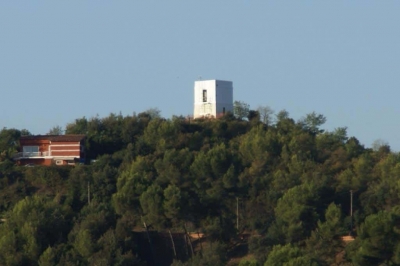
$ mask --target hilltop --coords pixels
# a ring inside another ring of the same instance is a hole
[[[250,261],[242,260],[239,265],[338,265],[338,263],[360,265],[398,264],[400,243],[398,223],[400,217],[399,200],[400,156],[384,144],[371,149],[366,148],[354,137],[349,137],[345,127],[329,132],[321,128],[326,119],[323,115],[312,113],[295,122],[285,110],[261,120],[260,112],[250,111],[246,117],[238,117],[229,113],[218,119],[188,119],[184,117],[162,118],[156,113],[142,113],[130,116],[112,114],[103,118],[79,118],[65,127],[65,134],[84,134],[86,151],[89,159],[84,165],[25,167],[15,165],[11,155],[17,151],[19,136],[30,133],[26,130],[6,129],[0,130],[0,212],[2,220],[0,227],[0,265],[177,265],[225,265],[231,258],[249,256]],[[346,245],[340,238],[347,235],[355,236],[355,240]],[[190,233],[204,236],[204,241],[186,237]],[[163,253],[167,259],[161,261],[155,254]],[[172,241],[177,246],[174,253]]]

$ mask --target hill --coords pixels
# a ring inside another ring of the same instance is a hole
[[[129,116],[111,114],[107,117],[79,118],[66,126],[66,134],[86,134],[87,154],[95,163],[75,166],[17,167],[11,158],[21,135],[30,133],[26,130],[4,129],[0,131],[0,256],[0,265],[158,265],[156,254],[168,253],[169,260],[175,259],[172,265],[225,265],[233,257],[250,255],[252,261],[242,261],[239,265],[338,265],[337,254],[343,254],[340,263],[363,265],[399,264],[399,234],[400,156],[385,145],[368,150],[354,137],[347,137],[346,128],[339,128],[330,133],[321,129],[326,117],[315,113],[308,114],[301,121],[294,121],[286,111],[280,111],[273,122],[261,122],[257,112],[251,112],[246,121],[229,114],[219,119],[203,119],[191,120],[181,117],[166,119],[147,113]],[[192,252],[185,231],[204,234],[206,241],[196,242]],[[175,255],[168,238],[170,230],[179,248]],[[340,237],[351,234],[356,239],[346,246]]]

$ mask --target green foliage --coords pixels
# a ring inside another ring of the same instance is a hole
[[[30,132],[24,129],[23,130],[11,129],[3,128],[0,132],[0,164],[5,161],[9,160],[12,158],[13,154],[17,152],[18,145],[19,139],[22,136],[26,135],[30,135]]]
[[[182,202],[181,192],[179,188],[180,187],[178,187],[174,185],[170,185],[163,191],[164,197],[163,207],[165,214],[165,216],[169,219],[175,224],[179,221]]]
[[[56,254],[53,248],[52,247],[48,247],[42,254],[39,259],[38,264],[40,266],[51,266],[56,265]]]
[[[250,109],[250,105],[242,101],[235,101],[233,105],[233,112],[236,118],[240,119],[241,120],[248,117]]]
[[[283,246],[279,245],[274,246],[272,250],[268,255],[267,261],[265,262],[264,266],[283,265],[287,264],[291,260],[302,256],[302,252],[301,251],[298,247],[291,244],[288,244]]]
[[[157,108],[151,108],[147,110],[144,113],[148,114],[151,119],[160,118],[161,118],[161,111]]]
[[[161,187],[157,185],[153,184],[145,191],[144,191],[140,197],[140,204],[142,208],[144,214],[143,218],[147,225],[151,225],[153,227],[157,229],[162,229],[165,221],[163,214],[163,191]]]
[[[269,254],[264,266],[280,265],[287,266],[315,266],[319,265],[317,261],[306,255],[304,255],[303,251],[297,246],[291,244],[283,245],[278,245],[274,246],[272,250]]]
[[[8,265],[18,261],[18,263],[27,262],[36,262],[41,254],[48,246],[52,246],[61,243],[66,240],[66,236],[69,230],[69,221],[67,217],[71,215],[69,208],[58,205],[57,203],[38,196],[31,197],[33,198],[28,197],[18,202],[13,209],[6,213],[6,222],[0,225],[0,264]],[[15,255],[15,259],[11,257]]]
[[[314,112],[311,113],[306,115],[306,117],[301,120],[300,123],[304,125],[304,128],[314,134],[321,133],[325,131],[318,128],[326,122],[326,116],[325,118],[322,114],[318,114]]]
[[[280,145],[277,138],[276,134],[271,131],[267,131],[261,126],[253,127],[248,133],[243,136],[243,139],[239,147],[239,151],[243,161],[248,164],[255,161],[263,161],[266,163],[271,163],[274,157],[280,154]]]
[[[64,131],[61,126],[57,125],[57,126],[52,127],[47,134],[48,135],[63,135]]]
[[[275,214],[277,218],[277,224],[280,228],[281,231],[285,236],[287,243],[300,241],[302,239],[308,236],[315,224],[317,218],[317,214],[315,210],[314,203],[319,200],[315,187],[311,184],[303,184],[289,189],[278,202],[275,210]]]
[[[239,264],[239,266],[260,266],[260,264],[256,261],[258,260],[252,259],[242,259]]]
[[[338,206],[333,203],[331,203],[328,207],[325,213],[325,222],[318,221],[318,225],[309,238],[306,242],[307,247],[306,248],[308,254],[323,264],[332,265],[335,261],[335,256],[344,248],[343,243],[340,237],[346,234],[346,231],[343,224],[342,216],[340,206]]]
[[[76,250],[77,250],[82,257],[88,257],[92,254],[94,250],[93,241],[89,230],[88,229],[84,229],[84,230],[79,231],[77,235],[75,236],[75,240],[73,244],[75,249]]]
[[[188,232],[204,233],[206,237],[199,248],[199,241],[194,241],[194,256],[190,258],[190,251],[176,237],[177,259],[173,265],[225,265],[235,246],[246,246],[256,260],[241,265],[325,265],[352,263],[358,265],[400,264],[399,212],[397,207],[400,203],[400,155],[391,151],[388,144],[382,143],[373,149],[365,149],[355,137],[348,137],[346,127],[341,127],[330,132],[320,128],[327,119],[314,111],[296,123],[285,110],[278,112],[274,120],[271,108],[265,107],[250,111],[248,105],[242,102],[235,102],[235,117],[230,113],[219,119],[187,120],[183,117],[162,118],[156,108],[135,115],[111,114],[105,117],[79,118],[66,126],[66,134],[86,134],[86,149],[89,159],[96,159],[96,163],[71,167],[17,167],[12,159],[13,154],[18,151],[18,139],[25,134],[30,134],[27,130],[5,129],[0,131],[0,257],[0,265],[143,265],[145,259],[151,264],[151,242],[154,250],[160,249],[171,255],[172,248],[156,240],[170,230],[175,234],[182,234],[184,225]],[[349,212],[353,207],[352,232],[357,239],[345,248],[340,238],[351,230]],[[350,191],[353,191],[353,201],[350,207]],[[146,223],[150,239],[142,226]],[[341,255],[346,248],[346,255],[341,259]]]
[[[276,114],[276,118],[277,122],[282,122],[287,119],[289,119],[289,112],[286,110],[284,109],[280,111]]]
[[[350,256],[353,262],[358,265],[376,265],[385,264],[394,265],[400,263],[398,255],[399,247],[399,231],[400,213],[398,208],[391,211],[381,211],[376,214],[371,215],[366,218],[364,223],[360,227],[358,231],[358,237],[349,248],[350,252]]]
[[[141,157],[137,157],[126,170],[122,172],[118,178],[117,185],[117,192],[113,196],[113,202],[115,210],[118,214],[122,214],[127,211],[130,211],[135,213],[139,213],[138,207],[140,203],[139,200],[140,196],[145,192],[150,185],[152,180],[151,167],[149,163],[145,158]]]

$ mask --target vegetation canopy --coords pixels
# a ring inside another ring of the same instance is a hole
[[[192,120],[182,117],[162,118],[158,109],[127,116],[112,114],[106,117],[80,118],[62,128],[58,125],[48,131],[53,134],[85,134],[87,161],[84,165],[68,166],[31,167],[17,166],[12,157],[18,150],[20,136],[30,134],[28,130],[2,128],[0,133],[0,265],[261,265],[400,265],[400,208],[400,155],[391,151],[389,144],[378,140],[372,149],[367,149],[354,137],[348,137],[345,126],[328,132],[322,128],[327,118],[314,112],[306,115],[296,123],[285,109],[275,114],[270,107],[261,107],[250,111],[249,104],[235,101],[235,113],[226,115],[218,119],[202,119]],[[342,241],[342,236],[350,236],[351,242]]]

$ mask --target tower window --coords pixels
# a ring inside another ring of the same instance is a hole
[[[203,102],[207,102],[207,90],[203,90]]]

